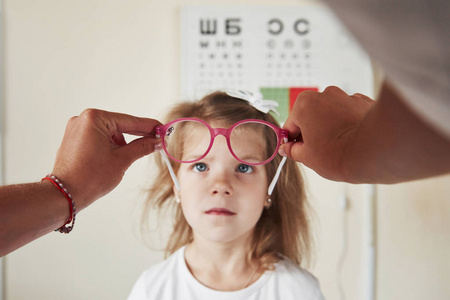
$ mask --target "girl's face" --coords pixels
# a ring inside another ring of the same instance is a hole
[[[209,153],[204,159],[193,163],[181,163],[178,173],[180,185],[180,192],[175,191],[176,196],[180,198],[183,212],[187,221],[194,231],[194,239],[198,236],[210,241],[223,243],[235,241],[242,238],[246,239],[251,237],[255,226],[260,217],[268,198],[267,192],[268,184],[264,165],[252,166],[246,165],[236,160],[229,151],[226,140],[223,136],[217,136]],[[253,157],[262,156],[265,148],[265,143],[261,136],[261,132],[242,134],[239,151],[244,151],[250,162]],[[195,156],[199,149],[204,149],[204,145],[209,143],[210,139],[209,135],[196,132],[191,132],[185,135],[184,142],[183,157]],[[211,127],[224,127],[214,122]],[[255,134],[259,134],[259,138],[255,138]]]

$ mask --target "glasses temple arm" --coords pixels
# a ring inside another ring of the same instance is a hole
[[[167,156],[163,150],[160,150],[160,152],[168,168],[170,175],[177,190],[178,191],[180,191],[180,187],[179,182],[174,172],[169,160]]]
[[[268,190],[268,194],[270,197],[278,180],[282,169],[287,159],[287,157],[283,157],[283,158],[280,163],[278,167],[274,177],[272,181],[269,186]]]

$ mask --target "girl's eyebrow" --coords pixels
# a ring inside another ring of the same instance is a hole
[[[243,156],[237,156],[242,160],[248,162],[253,162],[253,161],[257,163],[258,162],[260,162],[264,160],[262,156],[263,155],[258,155],[255,153],[250,153],[252,154],[247,154]]]
[[[201,153],[191,152],[185,156],[183,156],[182,160],[184,161],[195,160],[202,156],[204,153],[205,152]]]

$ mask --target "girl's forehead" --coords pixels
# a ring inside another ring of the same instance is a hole
[[[232,126],[235,122],[220,120],[209,120],[205,121],[210,127],[215,128],[228,128]]]

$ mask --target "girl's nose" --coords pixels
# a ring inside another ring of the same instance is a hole
[[[218,136],[215,140],[210,153],[215,159],[211,163],[211,168],[210,172],[211,180],[211,194],[216,195],[229,196],[233,194],[233,187],[232,183],[233,177],[233,171],[230,166],[234,161],[234,159],[231,154],[228,148],[225,136]]]
[[[233,190],[232,186],[230,182],[230,179],[224,172],[220,174],[216,174],[216,176],[214,176],[211,191],[212,195],[217,195],[228,196],[232,195],[233,191]]]

